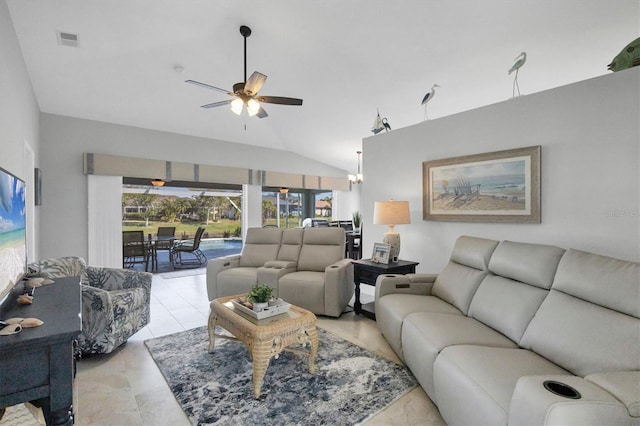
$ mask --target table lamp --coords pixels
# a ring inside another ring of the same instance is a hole
[[[377,201],[374,205],[374,214],[373,223],[388,225],[389,229],[384,235],[383,242],[390,245],[390,250],[389,257],[395,262],[398,258],[400,250],[400,235],[395,231],[394,226],[400,224],[410,224],[409,201],[397,201],[391,200],[389,201]]]

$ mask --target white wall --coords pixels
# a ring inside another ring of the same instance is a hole
[[[87,152],[153,159],[248,168],[293,173],[338,177],[345,177],[347,172],[289,152],[131,127],[43,113],[39,119],[42,138],[41,167],[43,174],[43,205],[41,209],[41,258],[71,255],[87,257],[88,250],[87,221],[87,178],[82,171],[83,153]]]
[[[25,167],[25,144],[33,151],[36,166],[38,162],[39,140],[39,110],[17,39],[7,6],[6,1],[2,0],[0,4],[0,166],[24,180],[28,183],[33,181],[33,169]],[[33,207],[33,186],[27,186],[28,206],[27,233],[30,241],[35,235],[37,243],[37,222],[38,208]],[[29,260],[34,260],[37,253],[34,247],[28,247],[28,254]],[[32,163],[28,160],[26,164]]]
[[[548,244],[579,249],[636,261],[640,261],[640,106],[640,66],[551,90],[508,100],[504,102],[377,135],[364,140],[364,181],[362,189],[365,258],[370,253],[374,242],[381,241],[387,226],[372,225],[374,201],[390,199],[410,201],[412,224],[395,227],[402,237],[401,258],[421,262],[417,272],[439,272],[446,263],[456,238],[462,235]],[[422,161],[525,147],[542,145],[541,168],[541,224],[503,224],[423,221],[422,216]]]

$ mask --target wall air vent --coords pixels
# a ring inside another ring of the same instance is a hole
[[[58,38],[58,42],[60,45],[74,47],[78,47],[78,41],[79,37],[78,34],[71,33],[67,32],[58,31],[57,34]]]

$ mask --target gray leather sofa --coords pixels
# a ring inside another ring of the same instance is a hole
[[[345,232],[343,228],[334,227],[289,229],[269,228],[248,228],[241,254],[208,260],[207,265],[207,288],[209,300],[225,296],[246,293],[257,283],[269,285],[274,290],[274,294],[288,302],[307,309],[316,314],[339,317],[346,307],[354,292],[353,277],[353,266],[350,259],[345,259]]]
[[[380,276],[377,281],[375,306],[378,327],[393,349],[409,367],[449,425],[537,425],[546,424],[587,425],[640,424],[640,264],[571,249],[566,250],[552,246],[492,240],[463,236],[457,240],[448,264],[439,275],[418,274]]]

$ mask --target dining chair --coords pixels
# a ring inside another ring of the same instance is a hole
[[[155,271],[158,267],[158,251],[166,251],[170,252],[175,240],[175,233],[176,227],[158,227],[156,238],[153,242],[151,255],[152,259],[152,269]]]
[[[131,268],[136,264],[145,264],[145,272],[148,271],[148,266],[150,254],[149,245],[144,240],[144,231],[123,231],[122,235],[123,247],[123,268]]]

